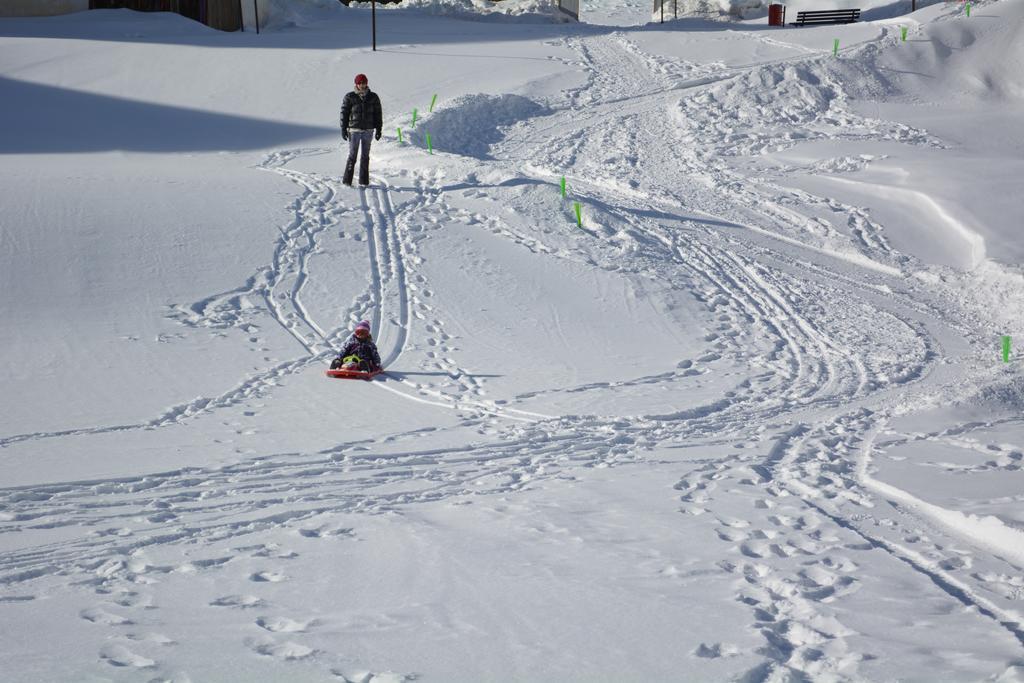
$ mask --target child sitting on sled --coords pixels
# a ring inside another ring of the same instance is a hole
[[[346,341],[337,358],[332,361],[331,369],[337,369],[354,370],[366,372],[371,372],[381,369],[381,362],[377,348],[372,339],[369,322],[364,320],[358,323],[353,333]]]

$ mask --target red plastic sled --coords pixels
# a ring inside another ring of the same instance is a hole
[[[343,379],[358,379],[369,380],[377,375],[382,373],[383,369],[374,370],[370,372],[354,370],[348,370],[347,369],[330,369],[325,371],[328,377]]]

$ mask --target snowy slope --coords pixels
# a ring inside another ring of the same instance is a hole
[[[60,18],[0,20],[0,96],[16,105],[0,109],[0,635],[4,680],[245,681],[1024,680],[1024,472],[1020,352],[1001,362],[1001,336],[1024,339],[1020,232],[1022,0],[973,5],[932,5],[908,17],[801,30],[691,19],[645,27],[649,6],[594,6],[592,14],[615,24],[544,22],[539,14],[464,21],[459,4],[378,10],[378,52],[368,48],[368,11],[359,6],[300,15],[261,34],[220,34],[174,16],[100,10]],[[344,188],[336,123],[339,100],[358,71],[384,99],[385,139],[374,145],[371,188]],[[373,383],[326,380],[322,371],[357,319],[370,318],[388,374]]]

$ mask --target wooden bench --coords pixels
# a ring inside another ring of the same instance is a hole
[[[796,22],[791,22],[791,25],[796,26],[823,24],[839,24],[854,23],[858,21],[860,16],[860,9],[838,9],[836,10],[810,11],[798,11]]]

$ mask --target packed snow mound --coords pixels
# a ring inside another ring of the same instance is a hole
[[[664,0],[664,13],[667,20],[676,16],[680,18],[689,17],[697,17],[713,20],[752,19],[767,16],[768,6],[774,0]],[[652,19],[658,21],[661,17],[661,8],[655,1]]]
[[[430,133],[432,147],[438,150],[478,158],[488,158],[490,146],[503,138],[501,128],[523,122],[531,118],[551,113],[547,107],[520,95],[508,94],[497,96],[475,94],[459,98],[422,121],[410,137],[411,141],[426,147],[425,133]]]
[[[478,21],[499,21],[519,23],[565,23],[573,20],[569,16],[558,9],[555,0],[403,0],[398,4],[378,5],[378,9],[386,8],[391,10],[416,9],[435,15]],[[349,7],[362,6],[369,6],[370,3],[360,3],[352,2]]]
[[[1024,409],[1024,378],[1018,376],[1000,379],[993,384],[981,387],[976,396],[972,395],[959,403],[963,405],[972,405],[979,404],[984,407],[998,410],[1009,409],[1020,410]]]
[[[925,29],[929,42],[915,51],[914,66],[923,67],[924,72],[935,76],[946,86],[954,97],[1011,102],[1024,100],[1024,2],[1007,2],[998,4],[998,16],[986,17],[983,9],[973,18],[961,17],[951,21],[932,24]]]
[[[322,21],[337,18],[345,9],[343,5],[335,0],[263,0],[259,3],[260,9],[260,30],[268,30],[307,26]]]

